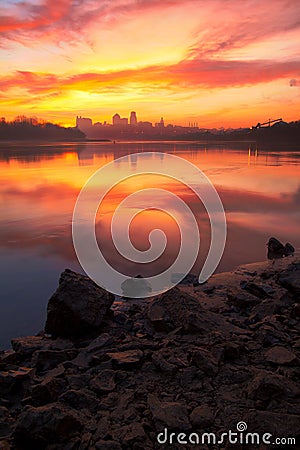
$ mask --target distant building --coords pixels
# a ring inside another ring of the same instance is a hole
[[[126,118],[121,118],[119,114],[117,113],[113,116],[112,121],[114,126],[124,126],[128,125],[128,119]]]
[[[92,119],[88,118],[80,117],[82,116],[77,116],[76,119],[76,127],[78,127],[82,132],[89,130],[91,127],[92,129]]]
[[[152,130],[153,126],[152,128],[152,123],[147,121],[140,121],[139,123],[138,121],[138,126],[139,130],[143,132],[148,132],[146,131]]]
[[[162,116],[160,122],[156,123],[155,122],[155,127],[158,128],[162,128],[160,129],[164,128],[164,121]]]
[[[136,126],[137,124],[137,119],[136,112],[134,111],[132,111],[130,115],[130,125]]]

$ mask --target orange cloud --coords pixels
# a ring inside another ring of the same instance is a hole
[[[0,9],[0,33],[11,32],[13,31],[18,32],[23,32],[23,31],[40,29],[53,24],[66,17],[72,2],[71,0],[59,0],[58,2],[54,2],[51,0],[46,0],[39,5],[32,4],[28,1],[25,1],[18,5],[11,5],[11,9],[6,8],[6,12],[3,6]]]
[[[293,0],[274,0],[271,7],[267,0],[209,0],[116,0],[108,2],[96,0],[77,1],[27,0],[22,1],[9,0],[0,3],[0,69],[0,96],[4,107],[0,115],[11,116],[21,113],[52,117],[60,116],[64,120],[76,110],[92,115],[101,104],[101,114],[110,116],[116,107],[125,110],[129,108],[137,109],[147,117],[156,115],[156,111],[173,118],[177,109],[181,110],[183,115],[198,118],[200,114],[220,116],[221,111],[240,110],[247,104],[248,114],[256,114],[257,107],[277,116],[277,110],[283,109],[281,116],[298,119],[299,108],[294,99],[296,91],[287,88],[298,84],[300,65],[298,45],[300,33],[300,3]],[[20,107],[14,115],[13,107]],[[206,95],[213,89],[209,99]],[[232,124],[233,116],[227,119]],[[250,92],[249,87],[257,89]]]
[[[121,91],[127,84],[136,83],[140,86],[154,84],[158,87],[179,87],[183,88],[190,87],[200,87],[215,88],[255,84],[292,76],[300,71],[300,61],[291,61],[287,63],[264,61],[238,61],[198,60],[186,60],[174,65],[148,67],[136,70],[132,69],[107,73],[86,73],[63,76],[52,74],[35,73],[26,71],[19,71],[15,74],[0,78],[0,90],[5,91],[16,88],[21,88],[31,94],[50,93],[67,90],[77,90],[87,92],[102,92],[106,89],[110,90],[114,86],[119,86]],[[293,86],[298,84],[293,78],[290,83]]]

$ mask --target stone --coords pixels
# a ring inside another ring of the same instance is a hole
[[[167,361],[164,356],[161,352],[156,352],[158,353],[153,353],[152,357],[152,361],[156,368],[162,372],[172,375],[174,375],[178,369],[177,369],[176,365],[173,364]]]
[[[263,371],[255,376],[253,380],[249,384],[247,389],[248,397],[254,400],[258,400],[268,402],[275,398],[276,399],[283,397],[287,393],[286,380],[284,377],[271,373]]]
[[[247,291],[251,294],[259,298],[260,299],[264,299],[270,296],[270,295],[267,288],[266,288],[262,285],[261,284],[259,285],[253,282],[249,282],[243,281],[241,283],[242,290],[243,289]]]
[[[15,338],[11,340],[11,344],[14,351],[22,354],[22,356],[26,357],[30,357],[35,351],[43,348],[45,344],[45,340],[43,337],[39,336],[28,336],[30,337],[25,337]]]
[[[119,428],[116,430],[115,435],[116,439],[118,437],[123,444],[129,446],[134,444],[138,442],[145,443],[148,439],[148,438],[142,425],[143,424],[141,424],[137,422],[132,423]]]
[[[235,342],[229,342],[231,341],[227,342],[226,342],[223,348],[224,352],[223,355],[224,361],[232,361],[240,358],[240,357],[245,350],[245,347]]]
[[[36,366],[37,371],[40,372],[46,371],[52,369],[56,367],[60,364],[68,360],[72,360],[76,356],[77,352],[76,350],[40,350],[35,353],[34,358],[34,362]]]
[[[274,364],[282,365],[286,365],[295,364],[298,360],[298,359],[294,352],[291,351],[281,346],[275,346],[268,349],[265,353],[266,361],[267,361]]]
[[[204,430],[212,425],[214,421],[214,417],[213,410],[209,405],[202,405],[195,408],[190,415],[190,421],[193,426]]]
[[[102,334],[90,342],[88,346],[85,350],[89,353],[95,353],[100,350],[104,347],[113,343],[113,339],[112,336],[107,333],[104,333]]]
[[[19,359],[18,354],[14,351],[10,349],[9,350],[1,351],[0,354],[0,368],[1,368],[5,369],[7,365],[18,365],[20,360]]]
[[[202,348],[197,348],[192,351],[191,358],[193,364],[200,369],[203,373],[210,374],[216,374],[218,370],[218,363],[214,356],[207,350]]]
[[[61,364],[60,366],[47,373],[44,379],[39,383],[33,386],[31,391],[32,403],[35,406],[41,406],[46,404],[57,400],[59,396],[62,392],[66,385],[66,381],[63,377],[65,370]]]
[[[298,299],[300,294],[300,268],[298,269],[293,269],[295,270],[289,269],[281,272],[278,276],[278,283],[290,292]]]
[[[92,391],[85,389],[80,389],[78,390],[72,389],[65,391],[59,398],[59,401],[68,405],[76,410],[86,409],[92,413],[94,413],[98,410],[99,403],[98,399]]]
[[[47,310],[47,319],[45,327],[45,332],[50,334],[54,337],[65,337],[72,338],[92,333],[95,330],[99,330],[114,300],[114,296],[98,286],[93,281],[87,277],[67,269],[60,275],[59,286],[54,294],[49,300]]]
[[[106,369],[107,370],[102,370],[97,376],[91,379],[90,384],[90,389],[100,394],[113,391],[116,387],[116,383],[115,380],[116,376],[116,372],[112,370]]]
[[[284,256],[289,256],[294,255],[295,251],[295,249],[290,243],[286,243],[284,247]]]
[[[280,241],[273,237],[271,237],[267,243],[268,251],[267,255],[268,259],[271,259],[282,258],[284,254],[284,247],[282,243]]]
[[[228,303],[237,307],[241,309],[251,308],[252,307],[259,303],[259,301],[260,301],[258,297],[249,293],[242,292],[238,292],[235,294],[228,294]]]
[[[224,331],[226,330],[226,325],[218,315],[203,308],[198,300],[187,293],[182,291],[177,288],[173,288],[160,296],[149,305],[148,312],[148,318],[152,326],[158,331],[170,332],[181,326],[184,333],[204,333],[206,334],[213,330],[223,327]]]
[[[262,434],[266,433],[270,433],[274,437],[286,437],[290,436],[295,437],[299,434],[300,430],[299,421],[299,415],[293,414],[288,414],[280,412],[279,413],[275,412],[267,411],[253,410],[246,413],[243,417],[243,421],[245,421],[249,426],[247,430],[249,432],[254,432]]]
[[[151,285],[148,281],[143,279],[142,275],[138,275],[135,277],[129,278],[126,280],[121,284],[122,294],[124,298],[137,298],[141,297],[150,296],[152,291]]]
[[[83,427],[82,419],[80,421],[79,414],[75,411],[71,411],[62,405],[54,404],[39,407],[25,406],[19,417],[16,428],[13,435],[16,442],[19,448],[31,450],[36,449],[42,450],[48,448],[51,444],[55,444],[57,448],[65,448],[62,444],[66,444],[75,433],[81,431]]]
[[[162,402],[153,394],[148,394],[148,404],[154,420],[157,430],[161,430],[164,426],[172,430],[178,430],[182,431],[189,430],[191,427],[188,416],[187,408],[184,404],[177,402]]]
[[[10,355],[0,352],[0,440],[19,450],[80,450],[113,449],[152,450],[158,434],[168,429],[169,433],[212,432],[219,436],[230,429],[236,430],[237,421],[246,421],[249,432],[270,433],[281,436],[298,436],[299,413],[298,360],[300,348],[297,317],[299,304],[296,292],[286,288],[279,282],[280,276],[296,278],[300,267],[300,261],[296,256],[269,263],[247,265],[242,272],[215,274],[206,286],[216,286],[209,296],[203,293],[202,286],[195,289],[190,285],[181,286],[153,299],[120,301],[116,307],[118,316],[108,311],[99,329],[71,339],[42,336],[14,340],[14,349]],[[240,287],[251,282],[263,288],[268,296],[264,299]],[[130,319],[134,325],[126,327],[129,305],[133,305]],[[268,271],[267,282],[260,277],[261,271]],[[234,296],[240,304],[230,304],[230,295]],[[174,441],[169,447],[180,448]]]
[[[24,386],[26,386],[33,377],[35,373],[35,368],[19,367],[18,369],[5,371],[0,372],[0,394],[5,395],[11,393],[16,393],[23,390]]]
[[[113,352],[107,353],[107,355],[112,361],[113,367],[126,369],[127,368],[131,368],[137,366],[143,357],[143,353],[141,350],[137,349],[135,350],[129,350],[121,352]]]
[[[300,303],[296,303],[292,305],[291,312],[291,316],[294,318],[299,319],[300,317]]]
[[[0,406],[0,439],[7,436],[11,433],[13,424],[15,423],[15,420],[10,416],[9,411],[6,407]],[[1,450],[1,445],[0,448]]]
[[[171,275],[171,282],[174,283],[182,285],[198,286],[199,284],[198,276],[195,275],[191,273],[189,273],[183,277],[183,274],[175,273]]]

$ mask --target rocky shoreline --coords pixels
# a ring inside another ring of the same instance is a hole
[[[178,433],[188,436],[215,433],[218,439],[230,430],[237,431],[237,422],[245,422],[248,432],[269,433],[274,438],[299,437],[299,373],[300,257],[291,257],[239,267],[233,272],[214,275],[206,284],[197,286],[190,276],[177,287],[158,297],[146,300],[127,300],[115,307],[114,298],[86,277],[67,270],[61,276],[58,289],[49,301],[45,331],[37,336],[13,339],[11,350],[0,352],[0,449],[126,450],[175,449],[253,449],[286,448],[286,445],[269,445],[262,442],[258,445],[232,444],[225,440],[221,443],[178,443]],[[157,436],[164,440],[166,431],[174,434],[172,442],[158,443]]]

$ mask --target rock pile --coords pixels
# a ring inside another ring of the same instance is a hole
[[[111,309],[113,298],[87,278],[69,271],[62,273],[58,289],[49,301],[45,335],[12,339],[12,349],[0,354],[0,449],[120,450],[181,449],[197,448],[206,449],[249,449],[249,446],[224,444],[207,445],[158,444],[157,436],[167,428],[170,433],[215,433],[218,438],[230,429],[236,431],[236,422],[245,421],[249,432],[269,433],[276,437],[295,437],[299,435],[299,325],[300,260],[289,257],[277,261],[238,268],[235,272],[215,275],[205,285],[199,286],[185,283],[156,298],[145,301],[128,300],[117,308]],[[273,447],[260,445],[251,448],[268,449]]]

